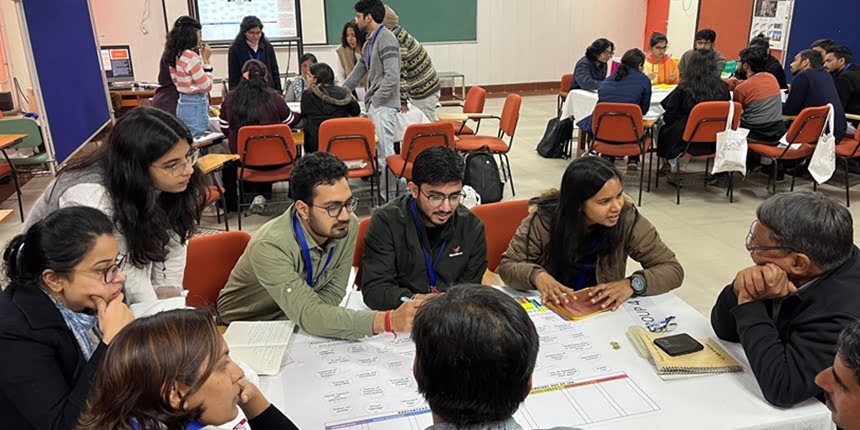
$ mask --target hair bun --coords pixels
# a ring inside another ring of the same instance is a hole
[[[3,260],[7,268],[7,271],[11,276],[20,273],[20,267],[21,255],[25,240],[25,234],[19,234],[10,241],[3,253]]]

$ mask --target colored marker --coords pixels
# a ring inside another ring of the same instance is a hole
[[[412,301],[412,299],[404,296],[405,297],[401,297],[400,300],[402,303],[406,303]]]

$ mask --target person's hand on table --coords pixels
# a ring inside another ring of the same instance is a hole
[[[658,78],[658,74],[655,70],[655,72],[650,73],[647,75],[652,81]]]
[[[596,304],[601,303],[601,308],[605,309],[609,308],[614,311],[622,304],[633,295],[633,291],[630,279],[623,279],[618,281],[596,285],[589,290],[589,295],[591,297],[591,303]]]
[[[750,267],[742,270],[737,274],[733,284],[733,290],[738,299],[738,304],[744,304],[751,301],[783,298],[796,292],[797,288],[788,278],[786,273],[778,266],[771,263],[763,265]]]
[[[670,81],[675,81],[676,79],[676,75],[671,73],[667,75],[667,80]]]
[[[541,293],[542,300],[545,304],[551,302],[557,305],[567,304],[569,301],[569,297],[570,289],[559,282],[547,272],[540,272],[535,278],[534,283],[537,290]],[[571,295],[571,297],[576,298]]]
[[[402,304],[396,309],[391,312],[391,328],[396,332],[411,332],[413,321],[418,308],[425,302],[428,300],[424,299],[415,299]]]
[[[437,294],[429,293],[427,294],[416,294],[410,298],[412,299],[410,300],[417,301],[424,301],[432,299],[438,296]]]
[[[107,303],[101,296],[91,296],[91,300],[95,303],[98,316],[98,320],[99,328],[102,333],[102,342],[108,346],[114,337],[127,325],[134,320],[134,315],[127,305],[123,302],[125,294],[121,293]]]
[[[244,377],[238,381],[238,385],[240,386],[239,405],[247,419],[254,419],[266,410],[270,405],[270,403],[258,388]]]

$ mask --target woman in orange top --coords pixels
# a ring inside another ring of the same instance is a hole
[[[649,44],[650,48],[650,52],[647,56],[643,69],[643,73],[650,78],[652,85],[669,84],[679,84],[679,73],[677,64],[670,56],[666,55],[668,44],[668,39],[664,34],[655,32],[651,36]]]

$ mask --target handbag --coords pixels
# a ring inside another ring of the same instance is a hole
[[[711,174],[715,174],[723,172],[731,172],[735,171],[745,175],[748,146],[747,137],[749,130],[744,128],[732,129],[734,113],[734,106],[732,94],[730,93],[729,109],[725,130],[716,134],[716,151],[714,163]]]
[[[829,110],[827,118],[827,124],[826,131],[823,129],[810,161],[808,171],[818,184],[822,184],[831,178],[835,171],[836,167],[836,152],[835,154],[836,140],[834,134],[834,109],[832,104],[828,104]]]

